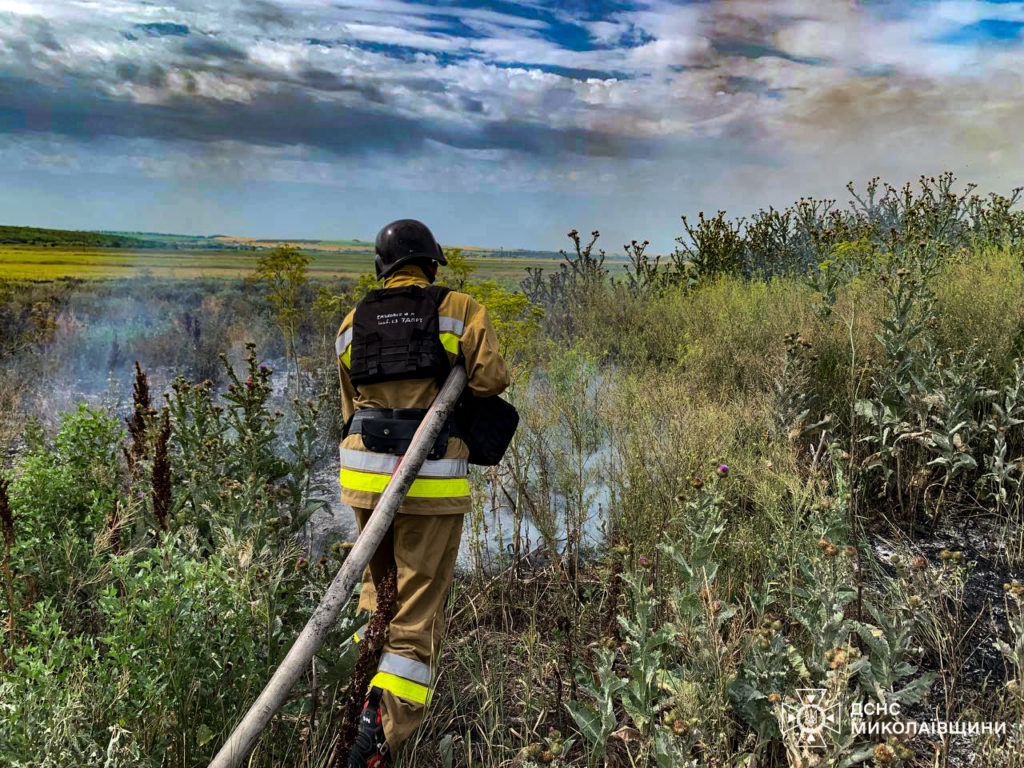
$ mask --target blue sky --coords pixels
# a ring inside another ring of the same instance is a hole
[[[246,234],[267,237],[370,237],[388,220],[412,216],[426,221],[444,243],[558,249],[569,229],[600,230],[609,253],[634,238],[648,238],[659,252],[670,250],[681,229],[680,215],[723,208],[737,216],[811,195],[845,198],[844,184],[878,175],[896,183],[947,169],[1002,194],[1024,180],[1024,146],[1015,136],[1024,116],[1024,2],[889,0],[722,0],[715,2],[444,2],[440,0],[227,0],[209,4],[182,0],[0,0],[0,222],[76,228]]]

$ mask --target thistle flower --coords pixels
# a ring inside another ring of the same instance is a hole
[[[849,660],[849,657],[845,648],[835,648],[829,663],[830,668],[834,670],[847,664]]]
[[[720,477],[724,477],[728,475],[729,471],[729,466],[723,463],[718,466],[717,473]]]
[[[254,380],[250,377],[245,380],[244,384],[247,389],[251,389],[254,385],[255,384]]]
[[[639,564],[642,566],[647,566],[649,561],[647,557],[643,555],[641,555],[638,560]]]
[[[893,761],[895,757],[895,754],[891,747],[885,744],[878,744],[873,751],[874,761],[879,765],[890,765]]]

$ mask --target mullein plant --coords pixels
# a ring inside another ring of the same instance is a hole
[[[996,512],[1005,519],[1003,539],[1007,540],[1006,555],[1010,565],[1019,565],[1024,559],[1024,541],[1018,537],[1014,542],[1012,535],[1013,529],[1020,530],[1022,468],[1020,459],[1011,459],[1011,452],[1017,452],[1021,443],[1024,426],[1024,363],[1018,359],[1014,363],[1013,377],[992,404],[990,417],[984,421],[982,428],[988,435],[991,441],[990,451],[983,459],[985,473],[977,480],[983,499],[995,505]]]
[[[671,767],[691,764],[694,747],[705,741],[720,741],[725,733],[706,733],[700,726],[709,706],[723,704],[734,649],[722,638],[737,611],[717,596],[718,564],[713,554],[726,525],[720,512],[725,498],[716,490],[717,482],[701,483],[696,500],[687,501],[676,525],[684,531],[682,543],[666,532],[659,547],[674,571],[671,581],[677,585],[664,605],[659,604],[650,582],[655,579],[648,556],[638,555],[633,568],[620,573],[626,596],[626,609],[616,617],[618,633],[605,636],[604,645],[595,650],[593,670],[578,665],[575,671],[579,688],[587,698],[571,700],[565,704],[589,747],[589,764],[594,765],[611,751],[624,761],[648,760],[651,765]],[[728,476],[729,467],[721,463],[716,472],[717,480]],[[725,719],[717,724],[726,729]],[[714,747],[728,749],[721,742]],[[667,612],[669,621],[660,617]]]
[[[877,367],[873,380],[871,397],[856,402],[855,411],[869,429],[860,439],[874,451],[864,461],[862,466],[878,496],[895,498],[905,519],[910,515],[910,501],[906,496],[910,478],[905,475],[921,465],[919,441],[926,433],[927,426],[919,405],[929,392],[927,374],[935,368],[929,346],[925,343],[935,299],[927,284],[933,270],[931,262],[921,260],[925,266],[917,273],[900,266],[894,272],[884,271],[878,276],[883,288],[887,316],[881,320],[881,330],[877,336],[886,359]]]

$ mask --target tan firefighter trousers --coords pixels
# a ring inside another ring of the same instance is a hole
[[[389,637],[382,650],[378,672],[371,684],[382,688],[382,723],[391,754],[414,733],[422,720],[429,700],[432,678],[431,672],[435,673],[444,626],[444,609],[451,583],[463,526],[463,514],[424,515],[398,513],[364,574],[358,609],[372,613],[376,607],[374,583],[382,580],[392,564],[396,565],[397,581],[396,611],[389,628]],[[358,527],[361,532],[373,510],[353,506]]]

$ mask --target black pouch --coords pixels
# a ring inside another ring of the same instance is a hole
[[[499,463],[506,452],[519,423],[519,416],[515,407],[498,396],[481,398],[473,395],[467,389],[457,404],[454,415],[458,436],[466,443],[470,453],[468,463],[484,466],[493,466]]]
[[[422,419],[422,411],[418,417],[397,418],[381,416],[360,421],[359,430],[364,445],[369,451],[397,455],[405,454]],[[447,423],[442,429],[426,458],[433,460],[442,458],[446,452],[450,433]]]

